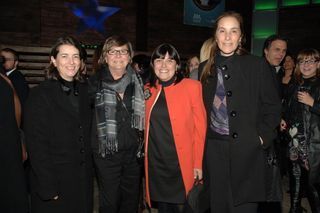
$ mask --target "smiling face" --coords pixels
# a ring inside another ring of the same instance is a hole
[[[242,34],[240,27],[240,23],[238,21],[235,17],[228,16],[219,20],[216,31],[215,36],[217,44],[220,50],[221,55],[224,56],[230,56],[234,54],[234,53],[237,49],[241,40]]]
[[[108,65],[109,69],[111,72],[124,73],[128,64],[129,64],[130,60],[129,49],[127,45],[122,45],[124,46],[112,46],[107,52],[105,56],[105,61]]]
[[[310,78],[316,75],[317,73],[317,69],[319,69],[320,64],[319,60],[318,62],[314,57],[306,57],[302,60],[298,61],[298,65],[303,78],[308,79],[306,78]]]
[[[175,74],[177,68],[177,64],[175,60],[170,58],[168,53],[167,52],[164,58],[157,58],[153,60],[154,71],[158,79],[164,82],[169,81]]]
[[[67,44],[64,44],[58,47],[58,53],[56,57],[51,56],[51,60],[54,65],[57,69],[61,78],[62,78],[67,81],[72,81],[74,76],[76,75],[79,70],[81,62],[80,58],[80,54],[78,49],[75,46]]]

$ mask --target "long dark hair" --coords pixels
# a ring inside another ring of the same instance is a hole
[[[177,65],[176,75],[176,79],[174,83],[176,84],[180,82],[184,77],[183,73],[181,70],[181,62],[179,54],[175,47],[170,44],[166,43],[162,43],[164,44],[159,45],[153,52],[151,56],[150,67],[151,65],[152,70],[150,78],[150,86],[153,87],[156,85],[157,77],[154,70],[154,63],[155,59],[164,59],[167,53],[168,53],[170,59],[175,60],[175,61],[178,66]]]
[[[56,58],[59,52],[59,49],[61,45],[71,45],[78,49],[80,58],[82,60],[84,60],[86,56],[83,54],[85,54],[83,50],[82,49],[81,43],[76,39],[75,38],[70,36],[65,36],[67,37],[60,37],[53,46],[50,53],[50,57]],[[49,79],[58,79],[60,75],[57,69],[54,65],[52,61],[51,61],[49,65],[46,69],[46,78]],[[74,77],[75,80],[83,81],[83,78],[81,74],[82,72],[81,68],[85,70],[85,66],[86,65],[82,66]]]
[[[235,54],[240,55],[246,54],[248,52],[242,47],[245,43],[244,29],[243,20],[242,16],[238,13],[233,11],[229,11],[225,12],[217,18],[214,24],[213,29],[213,38],[211,47],[210,56],[205,65],[203,69],[203,72],[201,73],[200,80],[202,83],[206,83],[207,79],[209,75],[214,74],[215,70],[214,67],[215,61],[215,57],[217,54],[219,50],[219,48],[216,41],[216,33],[220,20],[226,17],[232,17],[236,19],[239,22],[241,34],[240,38],[240,42],[237,49],[236,48]]]

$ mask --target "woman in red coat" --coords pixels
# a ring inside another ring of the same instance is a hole
[[[145,93],[146,97],[146,132],[145,136],[146,140],[145,151],[146,155],[145,162],[147,203],[150,205],[152,201],[158,204],[159,213],[164,212],[185,212],[185,206],[186,196],[192,187],[195,177],[202,178],[202,163],[206,125],[206,114],[202,98],[202,92],[200,83],[194,80],[188,79],[184,79],[182,73],[179,69],[180,65],[180,58],[178,53],[172,45],[168,44],[162,44],[156,48],[151,57],[151,63],[153,70],[150,82],[146,87]]]

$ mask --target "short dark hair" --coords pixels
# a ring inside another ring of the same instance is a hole
[[[160,45],[152,52],[151,59],[150,63],[152,70],[150,78],[150,86],[155,86],[157,78],[154,71],[154,60],[159,58],[161,59],[165,58],[166,53],[168,53],[170,59],[171,59],[175,60],[177,65],[178,65],[176,73],[176,77],[175,84],[179,83],[184,77],[183,73],[181,69],[181,62],[179,54],[175,47],[170,44],[166,43],[164,43]]]
[[[19,56],[18,52],[13,49],[9,48],[4,48],[0,51],[3,52],[1,51],[6,52],[7,52],[11,53],[14,57],[15,62],[16,61],[19,61]]]
[[[263,50],[262,48],[263,56],[265,56],[264,50],[266,49],[268,50],[270,48],[273,41],[280,40],[286,42],[287,45],[288,43],[288,39],[286,37],[279,35],[273,34],[275,35],[272,35],[265,39],[267,40],[264,41]]]

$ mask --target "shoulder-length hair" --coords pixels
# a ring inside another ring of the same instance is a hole
[[[319,63],[320,59],[320,54],[318,50],[311,48],[307,48],[309,49],[305,49],[299,52],[297,58],[297,64],[294,73],[294,79],[300,84],[304,83],[303,82],[303,79],[299,64],[299,62],[303,61],[307,58],[309,58],[313,59],[317,62]],[[319,79],[320,75],[320,68],[318,65],[316,72],[316,75]]]
[[[127,46],[129,52],[129,56],[131,60],[134,54],[131,42],[128,41],[125,37],[117,35],[114,35],[107,38],[102,48],[101,56],[100,57],[98,61],[98,64],[101,65],[106,65],[106,63],[105,59],[108,52],[111,48],[115,46],[117,47],[125,45]]]
[[[170,59],[175,60],[176,64],[177,64],[176,77],[175,84],[179,83],[184,77],[183,73],[181,69],[181,62],[179,54],[175,47],[170,44],[166,43],[164,43],[160,45],[152,52],[150,64],[152,70],[150,78],[150,82],[149,82],[151,87],[155,87],[156,85],[157,77],[154,70],[154,61],[157,59],[164,59],[167,53]]]
[[[207,79],[210,75],[214,74],[215,70],[214,66],[215,62],[215,57],[217,54],[219,50],[219,48],[216,41],[216,33],[220,20],[226,17],[231,17],[235,18],[238,22],[240,26],[241,35],[240,38],[240,42],[235,52],[235,54],[240,55],[246,54],[248,52],[242,47],[245,43],[245,39],[244,30],[243,20],[242,16],[238,13],[233,11],[229,11],[225,12],[217,18],[214,24],[213,29],[213,39],[212,39],[210,55],[203,69],[203,72],[201,73],[200,80],[202,83],[206,83]]]
[[[69,36],[65,36],[67,37],[62,37],[58,38],[56,42],[53,46],[50,53],[50,58],[52,57],[56,59],[57,56],[59,52],[60,46],[65,45],[71,45],[78,49],[80,58],[81,61],[85,59],[84,51],[82,50],[83,48],[78,40],[73,37]],[[46,78],[49,79],[58,79],[60,75],[57,69],[54,65],[52,61],[50,61],[50,63],[48,67],[46,69]],[[76,80],[82,81],[83,79],[82,74],[81,76],[82,71],[81,69],[85,69],[85,64],[78,70],[78,71],[74,78]]]

